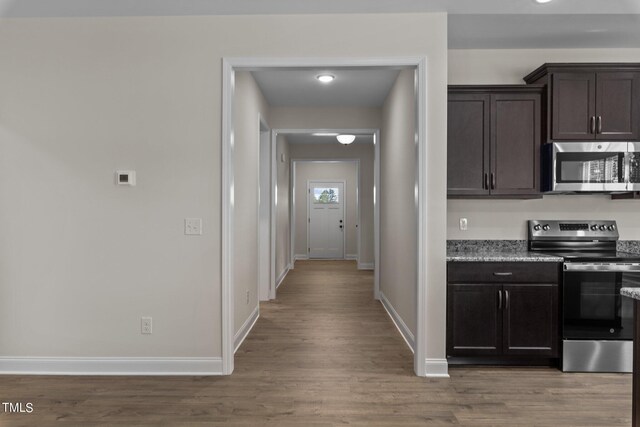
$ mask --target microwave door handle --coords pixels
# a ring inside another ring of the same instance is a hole
[[[626,189],[629,190],[630,184],[630,177],[631,157],[632,153],[628,151],[624,154],[624,161],[623,159],[624,169],[624,182],[626,186]]]

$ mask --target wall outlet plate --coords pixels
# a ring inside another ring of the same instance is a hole
[[[185,229],[184,231],[185,235],[202,235],[202,218],[185,218],[185,222],[184,225]]]
[[[466,231],[468,228],[468,222],[467,218],[460,218],[459,221],[459,227],[461,231]]]
[[[152,317],[141,317],[141,333],[144,334],[152,334]]]

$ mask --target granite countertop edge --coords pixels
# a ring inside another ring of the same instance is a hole
[[[509,252],[491,251],[461,251],[459,252],[448,252],[446,258],[447,262],[562,262],[565,260],[561,257],[526,251],[519,252],[507,251]]]
[[[630,287],[624,288],[624,287],[620,289],[620,294],[624,296],[632,298],[638,300],[640,300],[640,288],[628,288]]]

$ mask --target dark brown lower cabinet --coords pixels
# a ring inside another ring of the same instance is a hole
[[[551,263],[449,263],[449,274],[447,318],[447,357],[452,358],[470,358],[479,363],[483,360],[511,362],[539,359],[547,360],[557,358],[560,338],[558,321],[559,317],[558,290],[559,265]],[[475,268],[475,281],[466,283],[454,283],[459,279],[467,279]],[[541,271],[535,269],[544,266]]]

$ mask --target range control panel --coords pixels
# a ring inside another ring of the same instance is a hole
[[[617,240],[619,236],[617,225],[615,220],[528,220],[529,239],[533,240],[554,238],[557,239],[567,239],[576,238],[580,239],[609,240]]]

